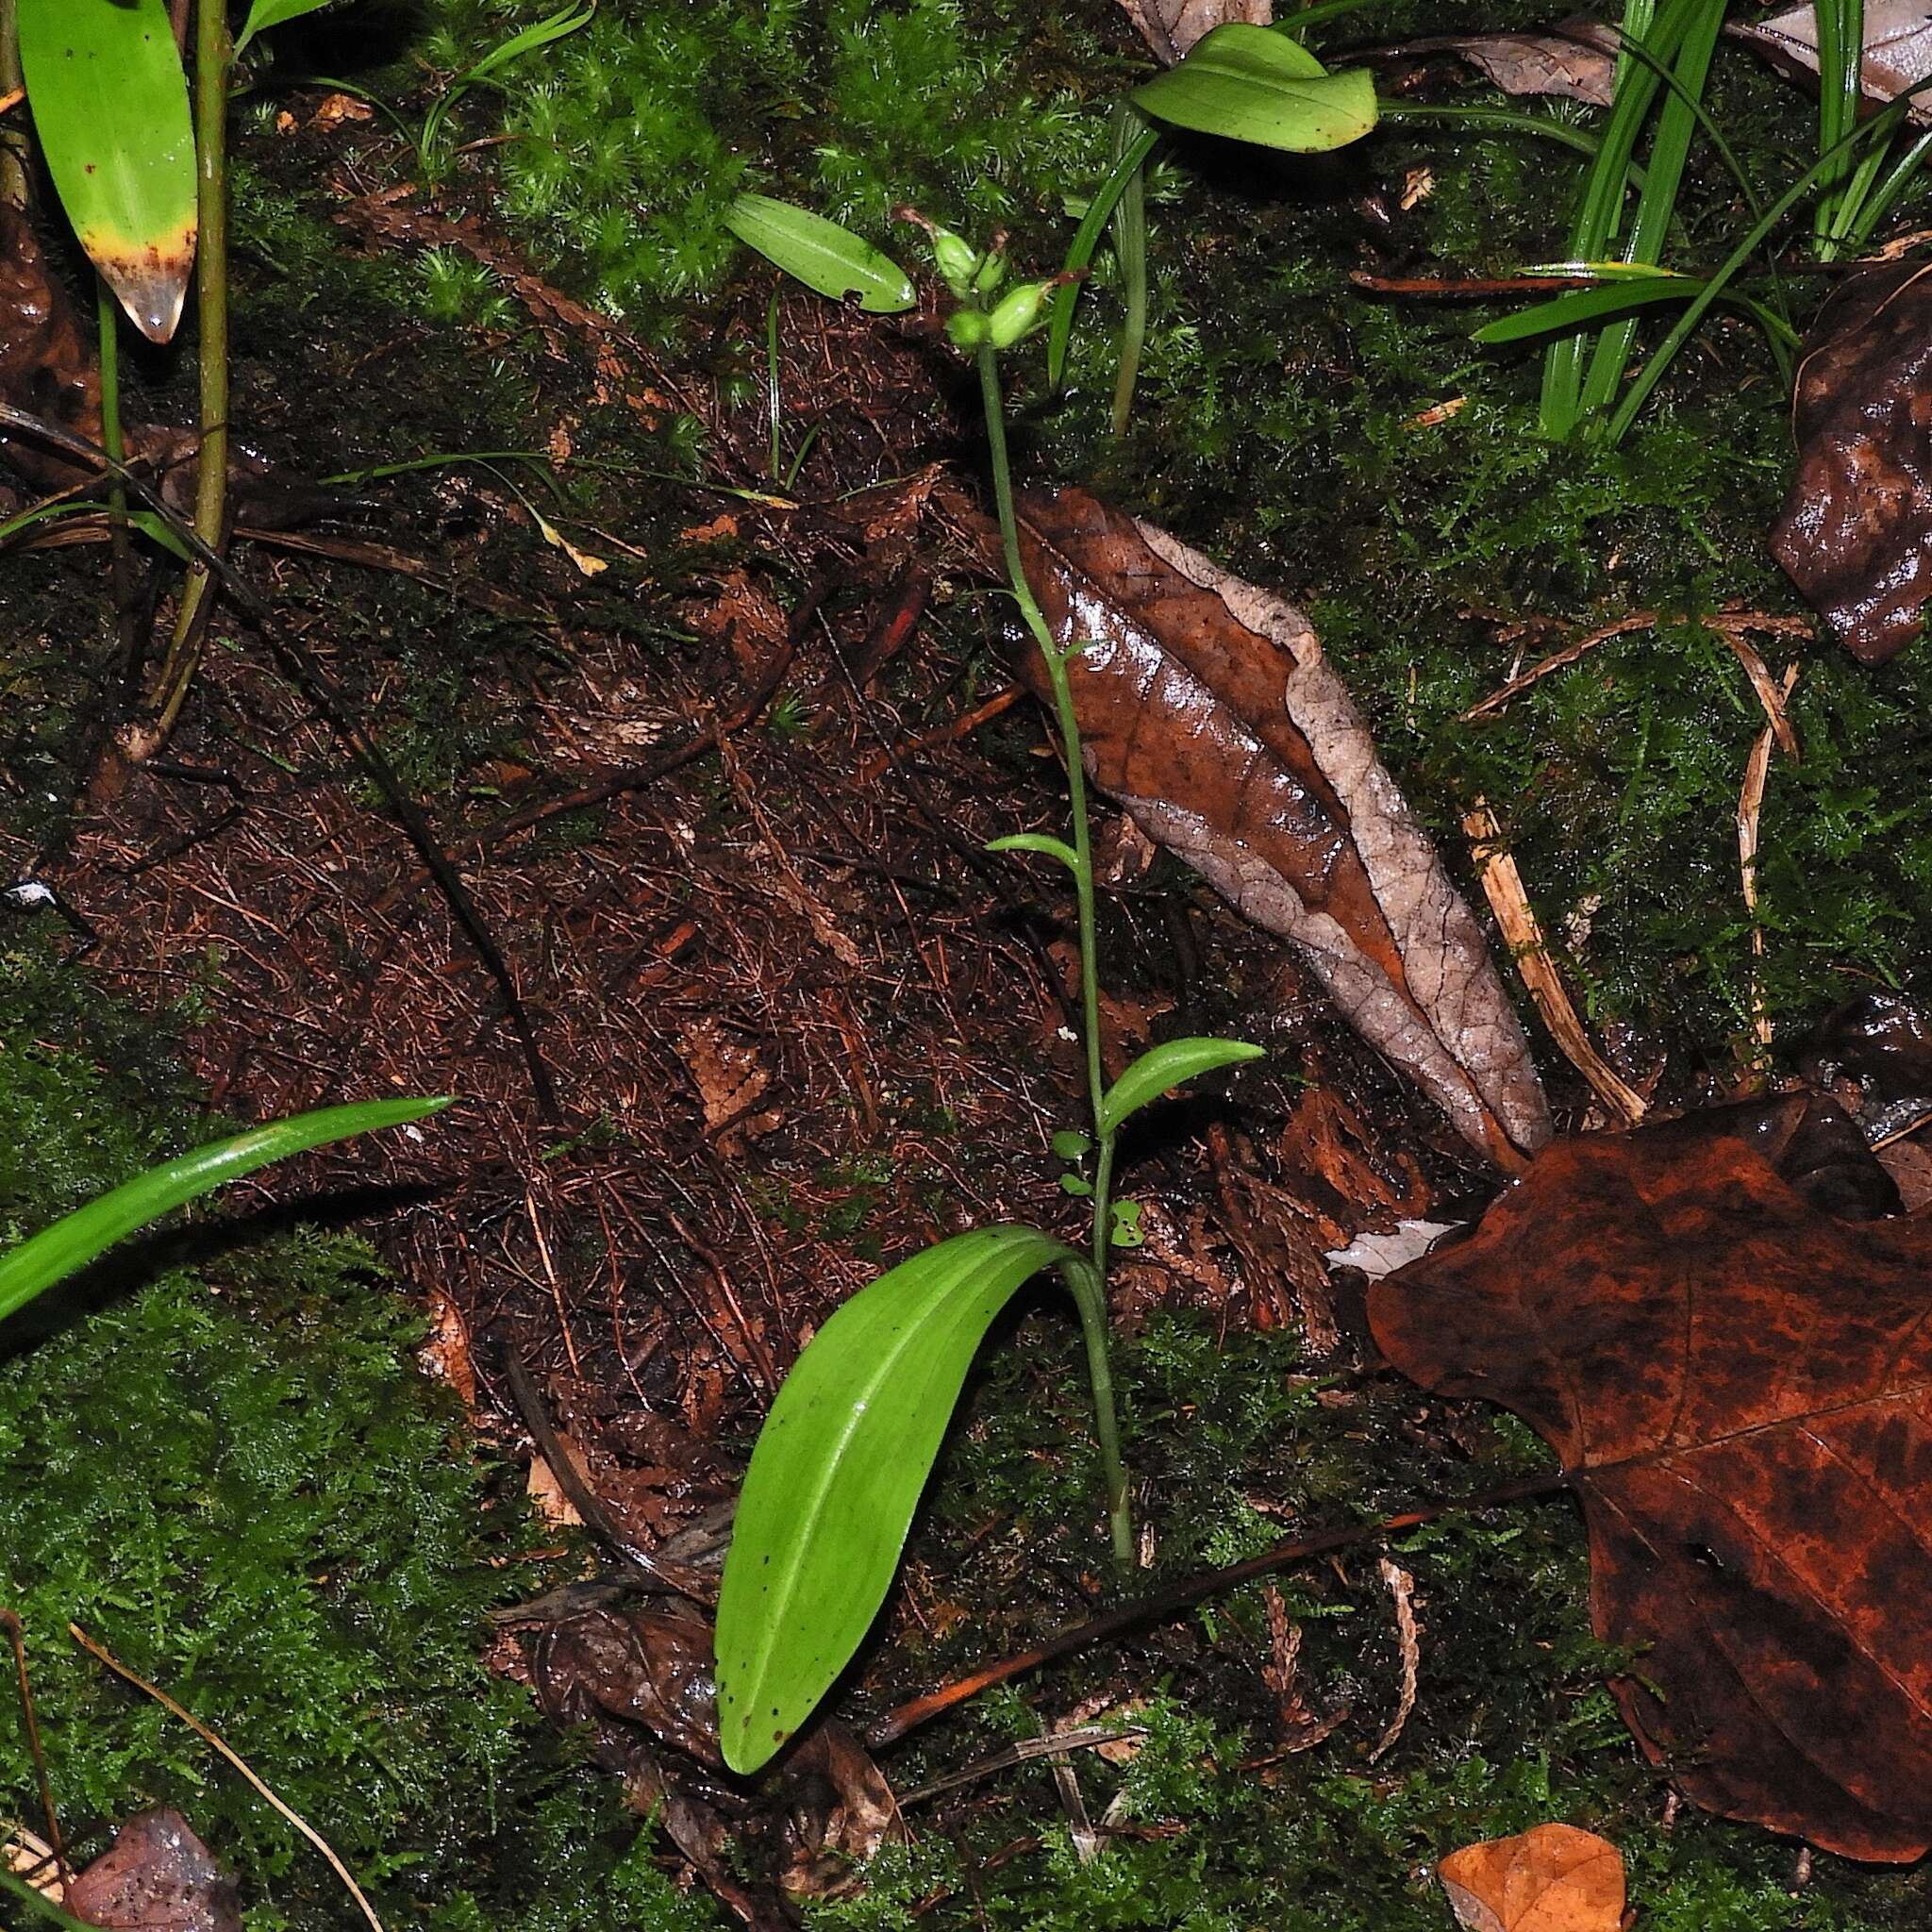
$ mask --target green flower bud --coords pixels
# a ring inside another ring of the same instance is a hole
[[[1005,278],[1008,265],[1002,242],[991,250],[980,264],[973,285],[975,292],[983,296],[993,294]]]
[[[946,322],[947,334],[956,346],[968,353],[975,352],[988,338],[990,319],[985,312],[976,308],[963,307],[955,310]]]
[[[974,275],[980,264],[980,254],[962,238],[949,229],[934,225],[929,228],[929,237],[937,268],[952,293],[963,301],[973,288]]]
[[[989,338],[996,349],[1010,348],[1035,328],[1042,319],[1046,301],[1056,284],[1052,279],[1016,286],[1004,296],[987,318]]]

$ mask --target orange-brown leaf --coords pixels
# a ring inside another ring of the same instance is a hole
[[[1679,1122],[1660,1130],[1559,1141],[1490,1210],[1474,1237],[1374,1285],[1369,1310],[1377,1341],[1397,1367],[1434,1391],[1493,1399],[1534,1424],[1570,1471],[1589,1525],[1596,1632],[1639,1657],[1617,1695],[1641,1743],[1698,1804],[1862,1859],[1912,1860],[1932,1843],[1932,1219],[1912,1216],[1853,1224],[1816,1210],[1738,1133]]]
[[[1442,1858],[1438,1873],[1465,1932],[1619,1932],[1624,1908],[1625,1884],[1623,1858],[1616,1846],[1596,1835],[1566,1824],[1548,1822],[1518,1836],[1470,1845]]]

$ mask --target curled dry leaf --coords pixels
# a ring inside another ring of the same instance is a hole
[[[1125,13],[1158,58],[1166,66],[1175,65],[1207,33],[1231,22],[1265,26],[1273,25],[1273,0],[1119,0]]]
[[[834,1896],[852,1888],[856,1874],[888,1839],[904,1835],[897,1804],[882,1774],[849,1728],[824,1721],[750,1787],[725,1774],[719,1744],[711,1627],[692,1607],[649,1609],[590,1600],[541,1627],[531,1655],[531,1678],[541,1708],[559,1726],[589,1735],[594,1760],[623,1776],[631,1807],[655,1817],[718,1898],[755,1932],[780,1932],[796,1924],[794,1899]]]
[[[1861,664],[1888,661],[1917,635],[1932,586],[1932,266],[1921,261],[1890,264],[1853,274],[1826,303],[1810,332],[1792,399],[1799,455],[1794,482],[1772,534],[1772,549],[1795,584]]]
[[[1507,32],[1427,38],[1386,50],[1389,55],[1451,54],[1478,70],[1495,88],[1513,96],[1557,96],[1606,108],[1611,103],[1617,38],[1616,30],[1585,15],[1574,15],[1541,32]]]
[[[1302,946],[1337,1007],[1357,1030],[1437,1100],[1467,1141],[1510,1170],[1550,1137],[1548,1110],[1522,1027],[1493,967],[1481,930],[1378,757],[1368,729],[1303,616],[1289,604],[1233,576],[1165,533],[1072,490],[1025,495],[1019,505],[1024,562],[1058,641],[1086,646],[1069,669],[1090,773],[1155,840],[1189,861],[1244,916]],[[1033,660],[1026,675],[1043,689],[1044,668]]]
[[[1624,1908],[1625,1882],[1623,1857],[1616,1845],[1591,1833],[1565,1824],[1546,1822],[1521,1835],[1470,1845],[1441,1859],[1438,1874],[1465,1932],[1620,1932]]]
[[[1799,1095],[1633,1133],[1564,1141],[1548,1149],[1463,1243],[1433,1254],[1370,1290],[1369,1314],[1375,1340],[1396,1367],[1435,1391],[1497,1401],[1537,1427],[1568,1470],[1590,1530],[1593,1621],[1598,1636],[1641,1658],[1615,1690],[1645,1753],[1703,1807],[1860,1859],[1910,1861],[1932,1846],[1932,1541],[1924,1530],[1932,1485],[1932,1221],[1920,1217],[1853,1222],[1824,1212],[1771,1162],[1775,1157],[1814,1197],[1836,1198],[1844,1161],[1819,1159],[1816,1127],[1825,1109]]]

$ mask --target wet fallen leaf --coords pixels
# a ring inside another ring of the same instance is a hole
[[[1888,102],[1932,73],[1932,12],[1919,0],[1867,0],[1863,9],[1862,91],[1870,99]],[[1820,71],[1815,7],[1809,1],[1755,23],[1736,22],[1725,32],[1753,45],[1780,66],[1814,75]],[[1932,101],[1922,95],[1907,109],[1910,119],[1932,120]]]
[[[631,1807],[655,1817],[716,1895],[748,1926],[773,1932],[795,1925],[791,1900],[837,1896],[854,1887],[856,1873],[887,1840],[904,1835],[896,1802],[881,1773],[850,1730],[833,1720],[820,1723],[767,1774],[751,1786],[725,1775],[719,1747],[710,1626],[691,1609],[644,1609],[593,1602],[541,1629],[532,1653],[531,1674],[540,1704],[553,1723],[590,1735],[595,1761],[623,1776]]]
[[[1420,1083],[1473,1144],[1512,1169],[1549,1137],[1548,1112],[1519,1019],[1505,994],[1479,928],[1385,768],[1366,726],[1303,616],[1288,604],[1229,575],[1166,534],[1074,490],[1029,494],[1020,504],[1025,566],[1058,640],[1088,645],[1070,670],[1090,771],[1155,841],[1183,857],[1246,917],[1302,946],[1337,1008],[1385,1055]],[[1036,659],[1026,673],[1040,690],[1045,674]]]
[[[1573,15],[1546,30],[1435,37],[1405,42],[1388,53],[1406,55],[1438,52],[1451,54],[1478,70],[1495,88],[1513,96],[1558,96],[1606,108],[1610,104],[1617,37],[1614,28],[1584,15]]]
[[[242,1932],[242,1923],[234,1886],[179,1811],[163,1807],[138,1813],[121,1827],[111,1847],[75,1877],[65,1897],[66,1910],[83,1922],[123,1932]]]
[[[1859,661],[1872,666],[1890,659],[1917,635],[1932,583],[1932,275],[1923,260],[1867,269],[1849,276],[1827,302],[1811,328],[1792,403],[1799,455],[1794,481],[1772,535],[1772,549],[1795,584]]]
[[[1596,1835],[1566,1824],[1546,1822],[1521,1835],[1471,1845],[1449,1855],[1440,1863],[1439,1875],[1461,1926],[1469,1932],[1619,1932],[1624,1908],[1625,1884],[1623,1857],[1616,1846]]]
[[[1231,21],[1267,27],[1273,21],[1273,0],[1120,0],[1121,6],[1158,58],[1167,66],[1175,65],[1206,34]]]
[[[1815,1156],[1817,1107],[1801,1095],[1632,1133],[1563,1141],[1547,1150],[1464,1242],[1428,1256],[1369,1291],[1374,1338],[1395,1366],[1435,1391],[1500,1402],[1538,1428],[1571,1474],[1589,1525],[1595,1631],[1640,1659],[1615,1691],[1641,1745],[1697,1804],[1857,1858],[1908,1861],[1932,1845],[1932,1550],[1921,1533],[1932,1476],[1932,1221],[1915,1217],[1852,1223],[1819,1210],[1799,1185],[1831,1197],[1843,1176]],[[1806,1170],[1789,1179],[1773,1160]]]

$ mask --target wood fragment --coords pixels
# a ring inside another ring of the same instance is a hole
[[[1753,960],[1750,991],[1754,1036],[1762,1054],[1768,1053],[1773,1038],[1772,1024],[1764,1007],[1759,973],[1765,951],[1764,931],[1758,920],[1757,857],[1759,849],[1761,809],[1768,778],[1771,753],[1782,723],[1786,739],[1790,739],[1790,725],[1784,722],[1784,708],[1799,675],[1800,665],[1795,660],[1787,667],[1780,685],[1769,687],[1768,692],[1761,691],[1773,719],[1758,732],[1748,756],[1736,815],[1741,891],[1751,926]]]
[[[1500,827],[1486,802],[1479,797],[1462,821],[1485,892],[1508,943],[1521,977],[1553,1039],[1616,1122],[1623,1126],[1634,1125],[1647,1112],[1647,1103],[1607,1064],[1591,1042],[1554,963],[1518,869],[1504,841]]]

